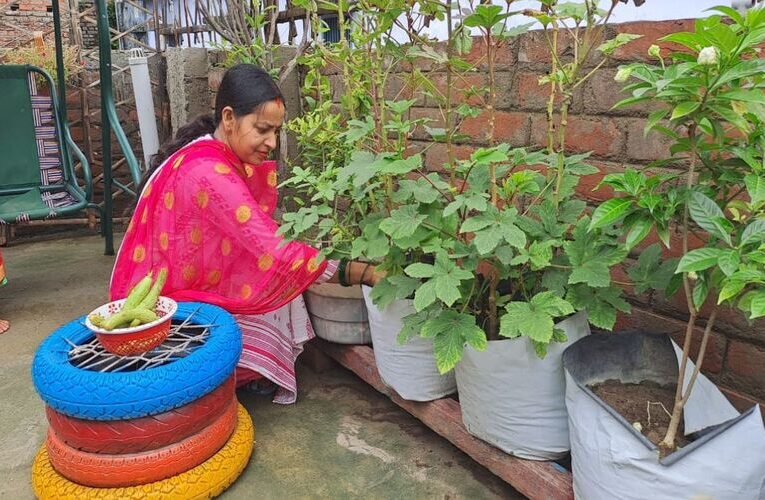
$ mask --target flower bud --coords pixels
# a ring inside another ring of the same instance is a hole
[[[622,67],[618,69],[618,70],[614,78],[615,81],[622,83],[627,81],[632,72],[632,68],[628,67]]]
[[[716,48],[712,46],[703,48],[700,52],[697,59],[697,63],[703,65],[716,65],[718,61],[718,53]]]
[[[648,55],[655,58],[660,58],[660,49],[658,45],[653,44],[649,47],[648,51]]]

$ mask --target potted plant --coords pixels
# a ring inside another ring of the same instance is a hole
[[[672,34],[662,39],[684,47],[665,58],[657,45],[649,49],[657,64],[635,64],[621,67],[616,80],[635,80],[625,89],[633,95],[616,106],[649,100],[661,106],[648,117],[646,129],[666,135],[672,140],[672,158],[659,164],[676,168],[677,175],[651,175],[631,170],[603,179],[620,197],[605,202],[595,211],[589,228],[595,231],[618,222],[635,246],[654,228],[665,246],[679,245],[670,238],[672,227],[679,228],[681,252],[680,260],[660,262],[660,252],[653,250],[633,275],[641,288],[664,288],[669,295],[679,288],[684,292],[689,315],[682,350],[667,338],[643,332],[587,338],[567,350],[565,354],[575,493],[580,498],[685,498],[703,496],[718,498],[757,499],[765,497],[765,435],[758,405],[740,415],[712,383],[700,373],[712,329],[722,308],[737,309],[751,320],[765,315],[765,183],[763,130],[765,109],[762,75],[765,65],[757,48],[765,38],[765,9],[751,9],[745,16],[728,7],[717,7],[713,16],[696,21],[696,32]],[[697,322],[704,326],[695,365],[689,356]],[[631,409],[615,401],[627,397]],[[673,270],[678,279],[667,280]]]
[[[470,50],[462,34],[470,27],[480,30],[488,74],[488,89],[479,101],[487,127],[488,146],[477,150],[467,160],[450,159],[445,168],[450,181],[441,183],[414,168],[423,181],[404,203],[378,225],[399,248],[415,242],[425,258],[413,263],[399,262],[400,274],[389,255],[385,264],[393,275],[374,288],[378,304],[413,293],[415,313],[405,318],[401,339],[419,336],[432,340],[439,369],[445,373],[455,368],[463,420],[469,432],[512,454],[530,459],[553,459],[562,457],[569,449],[561,355],[566,345],[590,333],[588,321],[603,329],[613,328],[617,310],[630,310],[618,285],[612,280],[608,267],[624,260],[628,251],[609,227],[589,233],[584,201],[574,198],[579,176],[598,172],[586,162],[588,155],[566,155],[566,122],[573,91],[604,63],[584,72],[585,60],[599,53],[604,57],[636,37],[625,34],[603,41],[604,25],[611,13],[596,11],[590,3],[577,5],[546,2],[546,12],[526,11],[543,24],[554,55],[552,71],[541,83],[550,86],[548,149],[532,153],[497,143],[494,138],[496,98],[495,64],[499,46],[529,27],[507,28],[506,22],[515,13],[498,6],[478,5],[456,26],[447,60],[451,61]],[[560,60],[558,30],[574,31],[576,48],[572,60]],[[448,129],[440,135],[446,142],[458,135]]]
[[[300,166],[293,167],[292,175],[284,184],[296,192],[294,211],[285,213],[281,232],[287,237],[313,241],[327,258],[352,258],[379,262],[391,253],[410,259],[418,259],[416,248],[393,248],[386,234],[379,230],[378,223],[401,203],[394,191],[393,176],[407,172],[422,159],[421,155],[406,157],[409,140],[415,127],[424,125],[425,119],[412,119],[410,110],[415,101],[385,96],[393,78],[392,72],[409,57],[407,47],[392,42],[390,35],[400,13],[404,11],[404,3],[387,5],[385,10],[364,4],[355,6],[352,21],[346,18],[349,6],[342,2],[337,5],[340,31],[349,34],[351,43],[344,39],[330,46],[319,43],[302,61],[308,67],[304,89],[308,112],[288,125],[304,148]],[[411,301],[404,300],[380,310],[369,304],[370,329],[379,371],[384,381],[406,399],[432,400],[455,391],[454,375],[441,375],[436,368],[431,343],[427,340],[407,346],[396,345],[395,339],[401,328],[401,319],[411,311]],[[336,66],[343,79],[340,103],[331,103],[332,89],[322,69],[329,65]]]

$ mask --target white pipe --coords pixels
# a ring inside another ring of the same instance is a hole
[[[159,143],[151,85],[149,75],[147,59],[142,49],[130,49],[130,56],[128,60],[130,66],[132,83],[134,92],[144,159],[144,168],[148,169],[149,162],[152,155],[156,154],[159,148]]]

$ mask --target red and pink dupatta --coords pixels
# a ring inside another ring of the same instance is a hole
[[[271,218],[277,202],[276,163],[270,160],[259,165],[242,164],[223,142],[207,137],[190,143],[170,157],[148,182],[142,194],[121,246],[112,276],[110,294],[113,300],[126,296],[132,286],[151,270],[168,269],[168,280],[162,294],[179,301],[198,301],[217,305],[232,313],[245,314],[263,314],[277,309],[293,300],[322,275],[327,263],[318,259],[317,249],[294,241],[280,247],[281,237],[275,235],[279,225]]]

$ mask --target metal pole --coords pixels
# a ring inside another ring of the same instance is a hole
[[[54,24],[55,44],[57,72],[56,70],[59,98],[59,105],[62,115],[65,120],[67,115],[66,100],[65,70],[63,54],[62,39],[60,16],[59,0],[52,0],[52,8]]]
[[[96,0],[98,33],[99,41],[99,60],[100,64],[99,73],[101,92],[102,163],[103,169],[104,201],[102,225],[105,239],[105,255],[114,255],[113,233],[112,220],[113,214],[112,191],[112,163],[111,140],[111,125],[108,113],[108,108],[112,94],[112,73],[110,36],[108,14],[105,0]]]

